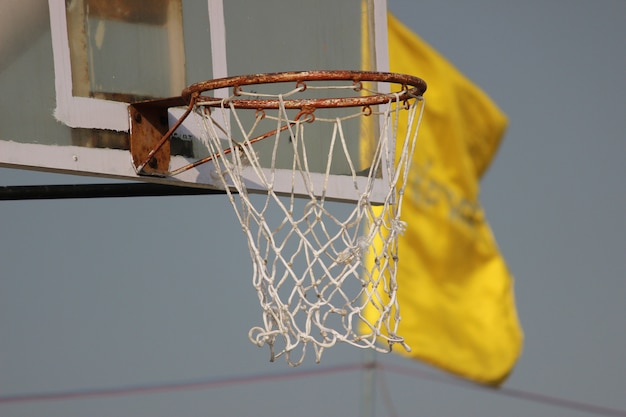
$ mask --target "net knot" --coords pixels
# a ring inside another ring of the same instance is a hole
[[[408,225],[407,222],[397,219],[393,219],[392,222],[392,231],[400,235],[404,235]]]

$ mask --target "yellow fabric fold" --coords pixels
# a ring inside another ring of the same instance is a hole
[[[471,82],[443,57],[389,13],[388,20],[390,71],[417,75],[427,82],[426,103],[402,211],[409,230],[399,240],[398,291],[401,319],[398,332],[412,348],[411,353],[398,348],[395,352],[429,363],[452,373],[483,384],[498,385],[508,376],[520,355],[523,337],[516,311],[512,277],[495,241],[479,201],[479,181],[492,161],[506,128],[507,118],[487,95]]]

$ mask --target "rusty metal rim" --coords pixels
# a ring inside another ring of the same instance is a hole
[[[218,89],[232,87],[236,89],[242,86],[251,85],[292,82],[306,87],[306,81],[352,81],[355,85],[355,91],[359,91],[358,84],[362,82],[384,82],[403,85],[403,90],[391,95],[377,94],[351,97],[311,99],[283,99],[284,108],[295,109],[300,109],[304,107],[323,108],[352,107],[376,105],[386,103],[394,100],[405,101],[421,96],[426,90],[426,83],[421,79],[411,75],[383,72],[340,70],[320,70],[318,71],[305,71],[253,74],[229,77],[205,81],[193,84],[183,90],[182,96],[187,102],[205,106],[216,107],[221,106],[222,99],[203,95],[202,93]],[[280,107],[280,101],[275,99],[229,99],[228,103],[236,108],[251,109],[275,109]]]

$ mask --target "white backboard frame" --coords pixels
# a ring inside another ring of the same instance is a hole
[[[171,178],[160,178],[137,175],[129,151],[122,150],[76,146],[61,146],[13,141],[9,138],[0,138],[0,166],[42,170],[55,172],[203,187],[219,187],[210,171],[211,167],[202,165]],[[72,72],[65,0],[48,0],[53,55],[56,104],[54,115],[58,121],[71,128],[104,129],[121,132],[129,132],[128,103],[94,98],[74,96],[72,89]],[[211,60],[214,79],[228,76],[226,35],[223,0],[207,0],[206,7],[211,33]],[[375,59],[376,71],[388,71],[387,32],[387,14],[386,0],[371,0],[374,19]],[[351,176],[333,176],[326,196],[329,198],[359,200]],[[375,182],[371,198],[375,201],[385,195],[388,189],[384,178]],[[292,184],[290,171],[284,171],[285,179],[277,183],[277,191],[291,192]],[[186,158],[173,156],[171,162],[172,167],[182,166],[189,162]],[[253,189],[256,183],[253,172],[245,172],[246,180]],[[190,132],[196,130],[198,123],[192,120],[185,126]],[[313,180],[321,184],[324,175],[313,174]],[[356,181],[364,188],[367,179],[359,177]],[[296,184],[296,192],[303,191],[302,184]],[[178,113],[173,109],[171,120],[175,119]]]

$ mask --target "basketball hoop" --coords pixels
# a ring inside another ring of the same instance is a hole
[[[166,175],[175,175],[201,164],[212,164],[211,175],[226,191],[246,236],[254,271],[253,283],[263,312],[261,325],[250,329],[249,339],[258,346],[269,345],[270,361],[283,355],[291,366],[303,363],[307,346],[312,346],[318,363],[324,349],[342,342],[387,353],[397,343],[409,350],[397,330],[400,317],[396,297],[397,241],[407,225],[400,218],[402,201],[422,114],[425,83],[417,77],[389,73],[354,71],[309,71],[247,75],[207,81],[191,85],[182,92],[182,100],[189,105],[181,120],[191,113],[198,114],[208,155],[188,165],[169,171]],[[338,175],[349,180],[349,194],[356,196],[342,217],[334,213],[326,195]],[[278,194],[275,190],[278,169],[291,172],[291,192]],[[312,149],[322,144],[329,148],[320,172],[313,172]],[[359,144],[369,137],[369,149],[350,150],[351,133]],[[251,180],[266,191],[260,196],[248,191]],[[401,117],[407,119],[408,131],[398,132],[398,121]],[[138,169],[142,170],[158,150],[158,143]],[[378,314],[365,316],[364,311],[367,305],[375,306]],[[344,172],[333,172],[336,160],[342,160]],[[385,192],[373,199],[374,191],[382,182]],[[174,130],[175,126],[161,139],[161,145]],[[320,125],[319,131],[312,130],[312,125]],[[264,151],[256,151],[262,143]]]

